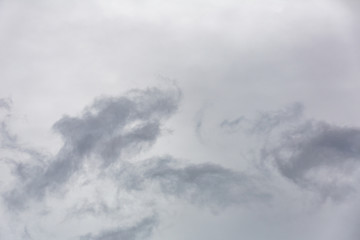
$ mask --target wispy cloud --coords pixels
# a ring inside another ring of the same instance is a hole
[[[130,240],[143,239],[147,239],[151,234],[154,228],[157,224],[157,220],[156,216],[154,216],[146,218],[130,227],[120,227],[103,231],[95,235],[91,234],[88,234],[80,237],[79,240],[114,240],[123,239]]]
[[[5,197],[6,201],[11,208],[22,208],[26,206],[26,202],[32,199],[41,200],[48,193],[62,187],[76,174],[82,169],[84,161],[86,161],[87,157],[93,156],[100,161],[102,168],[106,168],[113,163],[120,160],[124,154],[133,152],[138,153],[148,146],[154,143],[161,133],[161,124],[163,120],[167,118],[176,111],[181,94],[179,90],[164,91],[154,88],[142,91],[136,90],[129,92],[127,96],[116,98],[104,98],[97,100],[89,107],[85,111],[81,117],[64,117],[54,124],[54,129],[62,134],[64,141],[64,145],[57,154],[49,159],[47,165],[43,166],[27,164],[18,164],[16,170],[21,179],[18,186],[12,191],[7,193]]]

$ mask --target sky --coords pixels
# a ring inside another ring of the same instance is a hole
[[[169,1],[151,0],[76,0],[70,1],[48,0],[0,0],[0,239],[23,240],[195,240],[359,240],[360,208],[360,116],[357,112],[360,84],[360,27],[359,20],[360,4],[355,0],[173,0]]]

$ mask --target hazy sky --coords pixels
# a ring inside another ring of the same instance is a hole
[[[77,0],[71,1],[49,0],[0,0],[0,239],[21,240],[306,240],[358,240],[360,219],[360,115],[358,109],[360,82],[360,4],[355,0],[176,0],[170,1],[148,0]]]

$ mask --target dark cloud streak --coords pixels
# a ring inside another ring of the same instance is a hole
[[[323,196],[338,199],[344,198],[353,189],[352,182],[347,182],[347,178],[353,175],[356,170],[360,168],[360,129],[351,127],[341,127],[319,122],[309,122],[299,126],[297,129],[286,133],[283,144],[274,151],[272,156],[275,158],[276,164],[282,174],[301,186],[320,191]]]
[[[261,202],[271,200],[271,195],[259,188],[259,184],[254,177],[225,168],[219,165],[210,163],[196,164],[190,164],[183,166],[177,166],[167,159],[163,159],[157,162],[154,166],[146,170],[144,174],[145,178],[154,181],[158,183],[163,193],[175,196],[186,200],[190,202],[201,206],[218,207],[227,207],[232,205],[249,204],[253,202]]]

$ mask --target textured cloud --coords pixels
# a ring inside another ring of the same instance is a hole
[[[103,180],[108,181],[117,188],[117,193],[113,194],[115,201],[121,201],[118,194],[127,196],[131,199],[137,196],[144,196],[152,202],[156,203],[161,199],[173,198],[182,200],[193,205],[213,209],[221,209],[232,206],[247,206],[261,202],[270,202],[271,194],[264,187],[264,183],[258,177],[224,167],[218,164],[207,162],[201,164],[187,163],[170,156],[151,158],[136,162],[131,162],[130,158],[153,144],[161,134],[161,124],[177,110],[181,94],[179,89],[162,90],[155,88],[143,90],[134,90],[119,98],[101,98],[85,109],[81,115],[77,117],[64,116],[54,124],[54,129],[61,134],[64,144],[57,154],[38,164],[34,161],[13,161],[12,169],[18,181],[14,189],[6,192],[3,196],[10,210],[19,210],[24,208],[34,201],[40,202],[55,193],[74,187],[78,177],[87,178],[84,174],[84,166],[91,160],[96,162],[97,171],[101,174],[93,181],[97,182]],[[150,235],[156,222],[153,217],[126,228],[120,227],[108,230],[83,235],[80,239],[142,239]],[[74,216],[80,219],[114,216],[122,209],[118,203],[108,204],[105,200],[100,198],[95,202],[86,198],[68,210],[67,220]],[[142,206],[148,201],[144,199],[138,206]],[[29,230],[25,234],[30,236]]]
[[[157,224],[157,218],[154,216],[142,220],[142,221],[137,223],[130,227],[126,228],[121,227],[114,229],[107,230],[95,235],[91,234],[88,234],[79,238],[79,240],[118,240],[122,239],[127,240],[133,240],[146,239],[150,236],[152,231]]]
[[[235,1],[196,0],[188,1],[127,0],[27,1],[0,0],[0,96],[11,96],[15,103],[12,107],[11,99],[0,99],[0,177],[0,192],[3,198],[0,204],[0,239],[11,239],[95,240],[104,239],[209,239],[261,239],[355,240],[359,233],[354,230],[358,224],[358,197],[359,192],[356,187],[360,181],[358,116],[355,103],[359,101],[359,1],[355,0],[265,0]],[[136,90],[119,97],[100,97],[81,112],[82,107],[98,96],[116,96],[117,92],[157,84],[159,79],[151,79],[155,74],[178,79],[184,96],[180,111],[176,112],[181,96],[179,89],[158,89]],[[301,102],[275,111],[267,111],[292,102]],[[169,126],[173,134],[162,134]],[[215,218],[208,210],[219,210]],[[302,104],[308,108],[305,117]],[[159,218],[145,218],[154,214]]]
[[[268,201],[270,198],[270,194],[267,194],[265,190],[260,187],[260,183],[254,177],[228,169],[216,164],[207,163],[201,164],[192,164],[181,166],[177,166],[167,159],[162,159],[154,164],[144,172],[145,179],[151,180],[158,183],[163,193],[172,195],[184,199],[201,206],[208,206],[225,207],[233,205],[244,204],[254,202]]]
[[[287,202],[286,194],[275,195],[283,186],[274,186],[274,175],[272,171],[269,176],[262,176],[262,169],[251,174],[228,168],[214,162],[193,163],[183,161],[171,156],[148,158],[144,160],[131,161],[131,157],[152,145],[161,135],[161,127],[164,121],[177,110],[181,94],[178,89],[162,90],[155,88],[133,91],[120,98],[101,98],[85,109],[79,117],[63,117],[54,124],[54,129],[61,134],[64,144],[57,154],[42,161],[33,161],[36,156],[29,154],[31,161],[11,161],[12,170],[18,181],[13,190],[8,191],[3,195],[9,209],[22,209],[34,200],[40,202],[53,193],[58,193],[65,187],[71,190],[82,184],[78,177],[86,179],[85,166],[97,166],[92,170],[95,174],[85,186],[95,192],[104,187],[100,192],[108,196],[94,201],[85,194],[75,206],[71,204],[63,208],[71,215],[65,216],[65,220],[73,221],[74,216],[77,220],[102,219],[119,219],[127,208],[146,209],[161,215],[161,203],[170,198],[177,199],[197,207],[221,210],[231,207],[246,209],[252,206],[271,206],[282,201]],[[342,199],[353,189],[359,167],[360,130],[353,127],[342,127],[318,121],[304,119],[302,105],[295,104],[278,111],[263,112],[252,119],[244,117],[246,126],[242,133],[249,138],[265,136],[264,145],[258,147],[262,163],[271,162],[286,180],[319,194],[325,198]],[[120,224],[116,227],[111,224],[89,231],[82,230],[78,235],[81,240],[120,239],[148,239],[159,222],[157,217],[141,219],[135,217],[134,224]],[[10,144],[4,147],[23,153],[25,148],[20,145],[15,137],[11,137],[10,131],[5,124],[2,135]],[[31,239],[33,232],[24,227],[21,235]],[[124,200],[134,202],[120,207]],[[95,161],[96,165],[86,165],[91,161]],[[235,126],[241,122],[228,125]]]
[[[21,186],[5,195],[9,206],[16,208],[23,207],[22,204],[29,199],[41,199],[48,191],[52,191],[66,184],[71,177],[81,170],[83,163],[88,157],[92,156],[100,161],[101,167],[106,168],[111,164],[120,159],[123,154],[132,152],[139,153],[143,149],[155,142],[157,138],[161,133],[161,125],[162,121],[171,115],[177,108],[181,93],[177,89],[167,91],[154,88],[142,91],[138,90],[130,92],[127,96],[116,98],[103,98],[96,101],[89,107],[85,111],[81,117],[64,117],[54,124],[54,130],[60,132],[64,140],[64,145],[56,156],[51,158],[46,166],[35,166],[27,164],[18,164],[16,170],[22,181]]]
[[[225,120],[221,122],[220,127],[225,128],[233,128],[237,127],[237,126],[243,119],[244,118],[240,117],[232,120],[225,119]]]
[[[355,190],[354,185],[359,176],[360,164],[360,129],[356,127],[339,126],[322,121],[310,120],[305,118],[303,112],[304,107],[300,104],[296,103],[278,111],[263,112],[253,119],[246,118],[246,123],[242,133],[249,137],[257,136],[257,142],[263,145],[259,148],[259,161],[266,165],[271,162],[280,173],[287,179],[301,187],[313,190],[319,193],[325,198],[330,197],[334,199],[341,199],[347,197],[349,193]]]
[[[143,196],[155,203],[162,199],[170,197],[183,200],[194,205],[214,209],[220,209],[232,206],[246,206],[261,202],[268,202],[271,197],[270,191],[265,190],[263,184],[257,177],[230,169],[214,163],[206,162],[200,164],[186,163],[170,156],[151,158],[136,162],[130,162],[132,156],[140,153],[154,143],[161,134],[161,124],[177,110],[181,94],[180,89],[161,90],[157,88],[142,90],[134,90],[121,97],[116,98],[104,97],[97,100],[85,109],[81,115],[77,117],[64,116],[54,124],[55,131],[61,134],[64,144],[57,154],[53,156],[47,156],[44,161],[38,161],[38,155],[31,155],[30,161],[11,160],[12,172],[17,179],[14,189],[5,192],[3,196],[9,210],[20,210],[30,206],[35,202],[41,202],[56,193],[75,187],[78,177],[86,178],[84,174],[85,166],[90,160],[96,162],[97,171],[101,174],[93,181],[98,182],[104,179],[117,188],[117,193],[112,195],[116,200],[121,192],[130,198],[138,196]],[[100,239],[143,239],[151,234],[153,227],[157,224],[155,218],[149,218],[126,228],[120,226],[112,229],[83,235],[81,239],[95,240]],[[109,204],[101,198],[96,202],[84,198],[79,204],[67,210],[69,214],[65,219],[70,219],[74,216],[80,219],[114,216],[121,210],[119,203]],[[4,126],[3,136],[8,142],[12,142],[12,150],[20,151],[24,150],[11,135],[9,130]],[[140,202],[138,207],[146,203],[145,199]],[[30,232],[26,230],[23,235],[30,236]]]
[[[226,168],[218,164],[210,163],[194,164],[181,162],[168,155],[167,157],[147,159],[135,165],[129,164],[125,167],[120,168],[115,174],[115,177],[119,183],[120,188],[125,187],[131,191],[138,190],[143,190],[151,185],[155,185],[159,188],[161,195],[157,195],[158,198],[170,196],[180,199],[199,206],[212,208],[214,209],[223,208],[235,205],[246,205],[254,203],[269,202],[271,199],[271,195],[264,187],[264,182],[260,181],[256,176],[253,176]]]
[[[284,125],[288,125],[290,123],[298,121],[303,115],[304,108],[302,104],[298,103],[294,103],[282,109],[275,111],[259,112],[256,117],[252,118],[248,118],[244,116],[238,117],[234,119],[225,119],[219,124],[220,128],[224,129],[228,133],[233,133],[238,131],[242,131],[242,133],[247,133],[251,135],[255,134],[266,135],[271,134],[272,130],[283,127]]]
[[[224,120],[221,128],[232,126],[234,131],[251,141],[255,138],[257,145],[254,150],[259,153],[258,157],[261,165],[265,166],[272,163],[282,176],[301,187],[318,192],[325,199],[329,197],[337,200],[345,198],[352,192],[356,191],[355,185],[359,178],[360,162],[360,129],[356,127],[342,126],[328,123],[324,121],[309,120],[305,118],[303,104],[296,103],[277,111],[262,112],[253,118],[243,117],[244,121],[241,122],[241,128],[239,128],[240,121],[232,121]]]
[[[299,103],[295,103],[285,108],[278,111],[268,112],[264,112],[260,113],[258,117],[253,121],[251,123],[250,132],[253,133],[269,134],[272,130],[278,127],[282,127],[284,125],[295,121],[302,117],[303,111],[303,105]]]
[[[165,92],[158,89],[149,89],[145,91],[134,91],[130,93],[128,97],[114,98],[105,98],[97,101],[79,118],[69,117],[65,117],[55,123],[54,128],[63,136],[66,147],[70,147],[73,155],[82,157],[91,154],[96,154],[103,160],[105,165],[109,165],[119,157],[124,149],[138,147],[140,151],[142,147],[154,142],[160,133],[160,127],[161,121],[171,115],[177,109],[180,93],[175,91],[169,92]]]
[[[7,110],[10,110],[11,106],[11,101],[12,103],[11,99],[7,99],[1,98],[0,101],[0,109],[3,108]]]
[[[354,183],[352,178],[360,166],[360,130],[357,128],[335,126],[320,122],[308,122],[299,126],[294,130],[287,132],[284,136],[284,141],[282,145],[274,151],[277,166],[282,174],[296,183],[307,188],[319,190],[324,196],[339,198],[345,197],[352,188]]]
[[[10,126],[12,118],[12,103],[11,99],[0,99],[0,111],[2,107],[4,112],[0,112],[2,116],[0,122],[0,150],[2,151],[2,155],[1,159],[5,162],[14,166],[14,172],[18,173],[20,178],[24,178],[26,174],[24,170],[28,167],[16,158],[24,158],[24,156],[38,164],[42,164],[47,155],[47,154],[30,147],[20,142],[17,135],[12,133]]]

